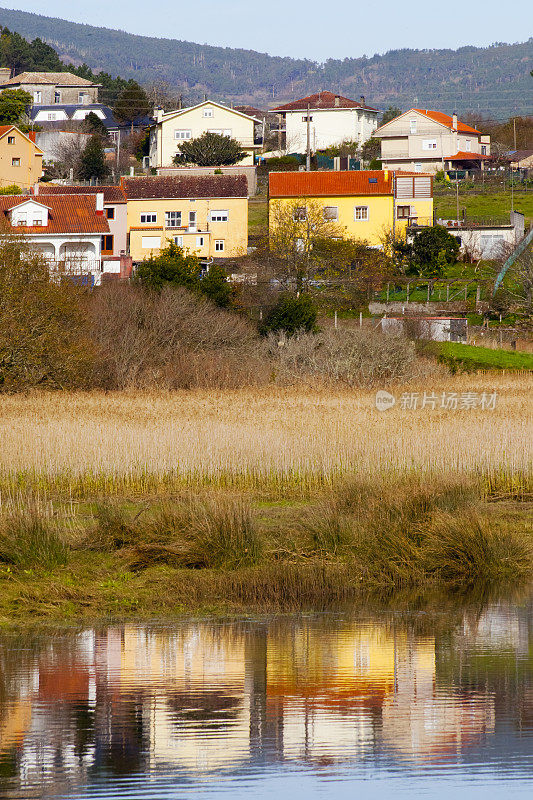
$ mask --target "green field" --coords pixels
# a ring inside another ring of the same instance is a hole
[[[471,370],[479,369],[512,370],[533,370],[533,354],[529,353],[487,348],[451,342],[438,343],[437,349],[439,356],[439,360],[453,368]]]
[[[467,191],[462,192],[459,188],[459,204],[460,210],[465,210],[467,217],[508,217],[511,210],[511,195],[509,190],[495,193],[484,194]],[[434,197],[434,203],[435,217],[447,218],[456,218],[456,199],[454,190],[450,189],[449,194],[445,195],[438,195]],[[533,220],[533,192],[514,191],[514,209],[524,214],[527,220]]]
[[[249,223],[248,228],[250,236],[259,236],[266,233],[267,221],[267,202],[266,197],[256,198],[250,199],[248,212],[249,214]]]

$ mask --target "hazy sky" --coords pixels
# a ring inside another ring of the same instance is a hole
[[[487,45],[497,41],[507,42],[526,41],[533,33],[533,0],[513,0],[505,5],[499,0],[448,0],[443,3],[389,0],[366,0],[358,3],[351,0],[338,0],[334,3],[312,0],[302,3],[273,0],[261,3],[247,0],[160,0],[153,5],[145,0],[93,0],[89,3],[75,3],[70,0],[18,0],[12,4],[7,0],[0,0],[0,5],[103,27],[118,28],[129,32],[231,47],[240,47],[282,56],[305,57],[320,61],[330,58],[358,57],[400,48],[455,48],[466,45]]]

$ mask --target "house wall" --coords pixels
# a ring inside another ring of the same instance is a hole
[[[0,186],[9,186],[15,184],[24,189],[28,189],[41,178],[43,173],[42,164],[43,159],[42,154],[38,148],[31,140],[16,129],[12,129],[0,138]],[[20,165],[13,165],[12,161],[16,158],[20,159]],[[8,139],[13,136],[15,140],[13,144],[8,144]]]
[[[181,130],[190,131],[190,139],[197,138],[209,130],[222,131],[229,131],[228,135],[240,142],[247,155],[240,163],[241,166],[254,163],[254,121],[228,108],[223,108],[208,102],[196,107],[178,112],[172,112],[163,116],[150,131],[150,167],[172,167],[172,159],[179,150],[180,140],[175,138],[175,130]]]
[[[128,226],[127,203],[116,204],[110,203],[104,203],[104,211],[110,208],[114,209],[114,220],[107,217],[110,233],[114,237],[113,242],[113,256],[119,256],[122,252],[127,253],[127,236]]]
[[[102,272],[101,251],[101,234],[44,234],[26,234],[26,239],[33,250],[45,256],[53,267],[59,262],[61,268],[74,275],[83,274],[91,274],[96,285],[100,285]]]
[[[353,196],[331,197],[301,198],[271,198],[270,203],[270,209],[274,209],[277,204],[291,208],[297,206],[304,206],[307,199],[325,206],[338,208],[338,226],[343,229],[346,238],[365,240],[370,245],[376,247],[381,246],[384,232],[393,227],[393,199],[391,194],[380,196]],[[402,200],[398,203],[413,206],[414,215],[426,219],[432,219],[433,211],[433,200],[407,198]],[[368,220],[355,220],[355,207],[368,206]],[[396,220],[396,230],[399,232],[407,227],[408,220]],[[274,216],[270,214],[271,221]]]
[[[71,144],[77,141],[84,147],[91,137],[91,135],[82,133],[50,130],[36,132],[36,143],[44,153],[43,158],[44,163],[53,163],[60,158],[60,147]]]
[[[25,83],[21,85],[11,84],[3,89],[15,89],[20,88],[28,92],[32,95],[34,105],[46,105],[56,103],[55,96],[56,91],[60,93],[60,98],[58,102],[62,104],[77,104],[82,102],[79,98],[79,93],[85,93],[84,103],[94,103],[98,102],[98,87],[84,86],[60,86],[48,84],[27,84]],[[37,96],[40,92],[40,98]]]
[[[447,228],[448,232],[460,240],[460,250],[461,254],[468,253],[473,259],[488,258],[501,258],[505,251],[510,246],[515,246],[518,241],[515,228],[510,226],[503,226],[500,228],[477,228],[473,229],[463,228]]]
[[[346,140],[354,140],[363,143],[370,138],[377,127],[377,112],[366,112],[361,109],[331,109],[323,110],[311,109],[310,136],[312,150],[323,149]],[[307,110],[285,112],[286,124],[286,148],[288,152],[306,153],[307,144]]]
[[[203,258],[229,258],[245,255],[247,251],[248,233],[248,198],[203,198],[195,200],[181,199],[155,199],[127,200],[127,225],[129,240],[129,251],[134,261],[139,261],[159,251],[168,244],[168,240],[181,235],[184,249]],[[182,212],[181,228],[170,228],[165,226],[165,212]],[[214,210],[223,210],[228,212],[228,222],[218,222],[210,220],[210,213]],[[156,222],[141,223],[141,213],[156,213]],[[188,231],[189,212],[196,212],[196,231]],[[224,250],[220,251],[215,249],[215,240],[224,241]],[[204,240],[202,246],[197,242],[197,238],[203,236]]]

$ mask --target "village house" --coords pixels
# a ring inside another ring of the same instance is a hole
[[[438,171],[481,169],[484,161],[490,157],[490,138],[474,128],[459,121],[456,114],[450,115],[435,111],[413,108],[377,129],[374,133],[375,137],[381,139],[381,159],[383,169],[400,169],[434,174]]]
[[[488,259],[497,259],[510,252],[523,239],[525,232],[525,216],[520,212],[514,211],[510,213],[508,222],[487,219],[483,220],[469,219],[438,219],[438,224],[446,228],[450,234],[456,237],[459,241],[461,254],[471,260]]]
[[[154,121],[152,117],[146,115],[138,116],[131,121],[119,123],[116,119],[111,108],[100,103],[86,103],[86,104],[34,105],[28,110],[29,119],[45,131],[58,130],[67,126],[72,127],[71,123],[83,123],[89,114],[94,114],[102,123],[111,139],[117,141],[120,130],[125,135],[132,131],[141,131],[149,127]]]
[[[109,227],[109,231],[101,236],[101,256],[107,260],[112,256],[117,259],[126,254],[127,250],[127,222],[126,199],[121,187],[112,185],[89,186],[69,185],[62,185],[47,183],[41,183],[36,189],[35,194],[41,198],[42,202],[46,202],[45,198],[52,196],[66,195],[71,196],[103,194],[103,212]]]
[[[11,72],[9,68],[0,68],[0,92],[6,89],[14,90],[21,89],[27,92],[32,96],[34,105],[45,105],[68,104],[84,105],[98,102],[98,95],[99,85],[68,72],[23,72],[13,77],[9,77]]]
[[[433,180],[431,175],[375,170],[366,171],[271,172],[269,176],[269,212],[281,204],[293,208],[300,218],[305,218],[307,202],[316,202],[323,206],[325,218],[336,221],[346,237],[366,241],[370,246],[380,247],[386,231],[403,232],[433,225]]]
[[[37,146],[34,133],[22,133],[17,127],[10,125],[0,126],[0,188],[15,185],[22,189],[27,190],[43,176],[43,150]]]
[[[178,153],[182,142],[195,139],[208,132],[230,137],[238,141],[247,155],[239,164],[243,165],[254,164],[254,154],[261,150],[261,143],[255,135],[255,126],[261,121],[246,114],[215,102],[207,100],[197,105],[168,112],[158,108],[155,112],[155,123],[150,130],[149,165],[153,168],[172,166],[174,157]]]
[[[22,235],[34,251],[44,256],[52,269],[84,280],[92,285],[101,283],[103,269],[101,248],[102,236],[109,234],[109,225],[103,211],[103,193],[90,195],[54,196],[0,195],[0,217],[5,231]]]
[[[247,181],[244,175],[179,176],[123,178],[121,184],[127,203],[127,225],[129,244],[129,253],[135,263],[153,254],[157,254],[172,241],[189,253],[197,255],[204,263],[245,255],[247,251],[248,229],[248,202]]]
[[[358,102],[326,90],[311,95],[271,109],[285,118],[286,136],[285,148],[288,152],[305,153],[307,149],[307,109],[309,109],[310,148],[312,152],[337,145],[344,141],[356,141],[361,145],[372,136],[377,127],[378,110],[367,106],[363,95]]]

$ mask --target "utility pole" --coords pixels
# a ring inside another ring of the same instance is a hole
[[[459,181],[457,171],[456,169],[456,175],[455,179],[456,187],[456,215],[457,223],[459,226]]]
[[[511,213],[514,214],[514,176],[513,172],[512,167],[510,167],[511,197]],[[514,144],[515,158],[516,156],[516,151],[517,147],[516,138],[516,117],[513,117],[513,126]]]
[[[306,116],[307,124],[307,136],[306,159],[306,171],[310,171],[311,167],[311,155],[310,132],[310,107],[308,103],[307,108],[307,118]]]
[[[120,150],[121,130],[119,125],[118,130],[118,134],[116,152],[116,158],[117,174],[120,181],[120,165],[119,167],[120,159]]]

